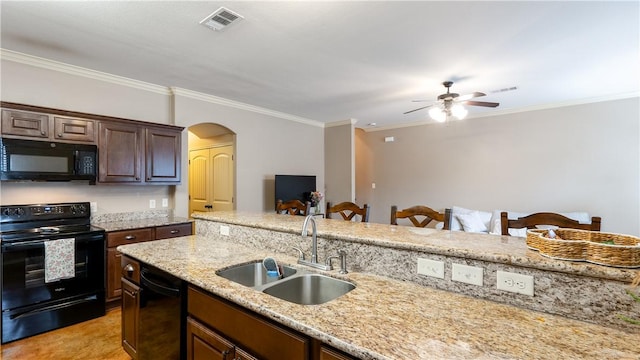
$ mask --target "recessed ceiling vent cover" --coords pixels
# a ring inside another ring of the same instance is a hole
[[[243,18],[242,16],[224,7],[221,7],[215,11],[199,23],[213,30],[221,31],[235,23],[240,22]]]

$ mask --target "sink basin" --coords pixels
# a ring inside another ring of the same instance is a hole
[[[217,271],[216,274],[231,281],[250,287],[256,287],[280,280],[281,279],[296,274],[296,269],[286,266],[282,266],[283,277],[279,278],[274,276],[267,276],[267,272],[263,265],[261,260],[257,260],[257,261],[245,264],[238,265],[225,269]]]
[[[295,276],[270,286],[263,290],[264,293],[274,296],[287,301],[303,305],[315,305],[324,303],[335,299],[347,293],[355,288],[355,285],[349,282],[318,274],[306,274]]]

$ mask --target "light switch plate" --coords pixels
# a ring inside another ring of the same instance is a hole
[[[483,286],[483,267],[477,267],[461,264],[456,263],[452,263],[452,280],[479,286]]]
[[[168,207],[168,200],[167,198],[163,198],[162,201],[162,207]]]
[[[230,232],[230,230],[229,226],[223,225],[221,225],[220,228],[220,234],[225,236],[229,236]]]
[[[149,199],[149,208],[154,209],[152,208],[156,208],[156,201],[155,199],[151,199],[150,201]]]
[[[444,262],[442,261],[431,260],[431,259],[418,258],[417,263],[417,273],[419,274],[437,278],[444,279]]]

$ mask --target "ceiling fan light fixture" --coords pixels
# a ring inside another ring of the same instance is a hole
[[[468,114],[468,110],[463,107],[463,106],[459,104],[456,104],[451,107],[451,112],[453,116],[460,120],[464,119],[467,115]]]
[[[434,120],[438,122],[444,122],[446,119],[446,114],[441,108],[437,107],[432,107],[428,112],[430,117]]]

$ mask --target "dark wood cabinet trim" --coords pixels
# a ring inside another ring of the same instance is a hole
[[[37,112],[48,114],[96,120],[101,121],[112,121],[130,124],[136,124],[142,126],[147,126],[151,125],[162,128],[171,129],[182,131],[184,127],[173,125],[164,124],[144,121],[127,119],[123,118],[110,116],[93,114],[45,107],[0,101],[0,107],[4,108],[28,111]]]

